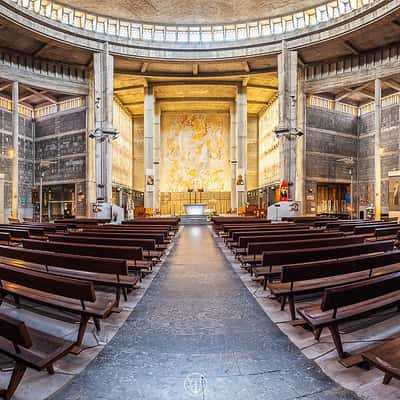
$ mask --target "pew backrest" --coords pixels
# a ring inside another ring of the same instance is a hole
[[[0,264],[0,280],[4,281],[32,289],[74,299],[83,301],[96,302],[96,297],[94,287],[91,282],[64,277],[50,275],[46,273],[23,269],[19,267],[9,266],[11,265]]]
[[[249,243],[247,249],[247,255],[254,255],[261,254],[265,251],[273,251],[284,250],[299,249],[314,248],[330,246],[339,246],[349,244],[363,243],[366,239],[362,236],[351,236],[347,237],[340,237],[316,239],[289,241],[280,242],[280,241],[268,243]]]
[[[124,246],[140,247],[144,250],[156,250],[156,241],[153,239],[139,239],[113,238],[109,238],[86,236],[76,236],[72,234],[67,235],[48,235],[48,241],[59,242],[77,243],[99,245]]]
[[[393,250],[394,244],[394,240],[386,240],[388,241],[370,242],[339,246],[322,247],[318,248],[300,249],[276,251],[267,252],[263,252],[263,266],[279,265],[300,263],[302,262],[335,259],[362,254],[370,254],[378,252],[384,252]]]
[[[325,289],[322,299],[321,306],[322,311],[334,310],[334,315],[336,314],[336,310],[342,307],[348,306],[379,297],[400,290],[400,272],[393,274],[382,276],[365,281],[354,283],[333,288]]]
[[[0,257],[15,259],[37,264],[61,268],[79,270],[88,272],[125,275],[129,274],[126,260],[110,258],[106,259],[100,257],[82,256],[73,254],[57,253],[59,254],[53,252],[16,247],[0,246]]]
[[[277,235],[269,233],[260,235],[240,237],[238,243],[239,241],[239,248],[247,248],[249,243],[254,243],[259,242],[266,243],[280,241],[290,241],[307,240],[314,239],[331,238],[344,237],[343,233],[339,232],[331,232],[327,233],[323,232],[314,232],[312,233],[303,234],[293,233],[285,233],[287,234],[277,236]]]
[[[19,346],[26,348],[32,348],[32,340],[28,330],[24,322],[3,314],[0,314],[0,336],[5,338],[9,341],[12,342],[17,352]]]
[[[317,279],[369,270],[371,277],[373,269],[381,267],[400,263],[400,251],[394,251],[381,254],[369,255],[362,255],[343,258],[336,260],[327,260],[289,265],[282,265],[281,282],[285,283]]]
[[[64,253],[85,256],[131,260],[143,260],[143,250],[139,247],[126,247],[109,246],[86,244],[70,243],[32,240],[23,240],[22,243],[24,248],[34,250],[38,250],[57,253]],[[124,273],[126,268],[122,267],[122,272],[117,273]]]

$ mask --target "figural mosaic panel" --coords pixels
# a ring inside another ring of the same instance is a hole
[[[229,144],[229,133],[230,127],[229,114],[215,113],[163,113],[161,121],[161,147],[160,178],[161,192],[185,192],[189,189],[209,191],[230,191]]]

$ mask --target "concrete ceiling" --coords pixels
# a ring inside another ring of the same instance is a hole
[[[29,85],[19,83],[19,103],[26,106],[35,108],[36,107],[48,105],[56,103],[77,96],[69,96],[59,92],[49,90],[45,90]],[[12,82],[0,78],[0,96],[12,100]]]
[[[292,13],[326,3],[325,0],[218,0],[211,1],[207,0],[91,0],[83,1],[79,0],[59,1],[66,5],[101,15],[146,22],[168,24],[204,24],[227,23],[254,20]]]
[[[144,115],[144,85],[153,83],[155,96],[160,103],[161,111],[203,111],[228,112],[236,95],[237,85],[243,84],[247,85],[248,108],[248,114],[257,114],[277,95],[277,75],[274,71],[269,73],[231,76],[223,76],[215,78],[199,78],[195,79],[172,77],[168,78],[156,77],[148,78],[125,74],[116,74],[114,80],[114,94],[132,115]]]

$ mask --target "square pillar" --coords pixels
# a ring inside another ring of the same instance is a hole
[[[0,224],[6,223],[5,222],[5,176],[4,174],[0,174]]]
[[[160,212],[160,152],[161,116],[161,110],[160,103],[156,101],[154,108],[154,113],[153,152],[153,159],[154,181],[153,203],[154,213]]]
[[[289,186],[289,199],[296,200],[296,153],[298,102],[298,55],[296,51],[289,50],[285,41],[282,41],[282,50],[278,57],[278,77],[279,99],[279,120],[278,133],[280,136],[279,142],[280,152],[280,177],[281,181],[285,179]]]
[[[16,80],[12,85],[12,132],[13,136],[12,159],[12,203],[11,214],[12,218],[18,218],[19,194],[19,167],[18,163],[19,155],[19,147],[18,143],[19,135],[19,88],[18,83]]]
[[[237,201],[236,182],[237,176],[237,163],[238,165],[237,156],[237,142],[238,138],[237,121],[236,109],[237,107],[236,102],[232,102],[230,106],[230,152],[231,174],[231,209],[233,213],[234,209],[237,213],[237,206],[238,208]]]
[[[246,180],[247,158],[247,87],[243,85],[238,87],[236,106],[237,130],[237,179],[241,174],[245,184],[241,186],[243,190],[237,192],[237,207],[244,207],[247,201],[247,184]]]
[[[94,84],[95,118],[95,129],[102,131],[113,131],[113,81],[114,63],[113,56],[109,55],[108,48],[108,44],[106,43],[104,52],[94,54]],[[112,139],[111,135],[105,135],[102,139],[96,139],[95,159],[96,157],[96,193],[97,199],[103,199],[104,203],[112,204]]]
[[[381,220],[381,155],[380,151],[381,143],[381,109],[382,105],[381,92],[381,80],[376,78],[375,83],[375,109],[374,113],[375,121],[374,149],[374,156],[375,190],[375,216],[376,220]]]
[[[145,187],[144,196],[144,208],[154,208],[154,179],[153,150],[154,142],[153,144],[154,136],[154,111],[155,107],[153,86],[150,84],[145,88],[144,101],[144,170],[145,180],[144,189]]]

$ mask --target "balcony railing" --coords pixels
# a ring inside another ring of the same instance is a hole
[[[131,21],[94,14],[59,4],[50,0],[9,0],[17,6],[63,24],[91,32],[109,35],[139,41],[165,42],[176,43],[205,43],[232,42],[265,37],[284,33],[312,26],[329,21],[375,3],[380,0],[335,0],[319,6],[292,14],[241,23],[210,25],[174,25],[152,24]]]

